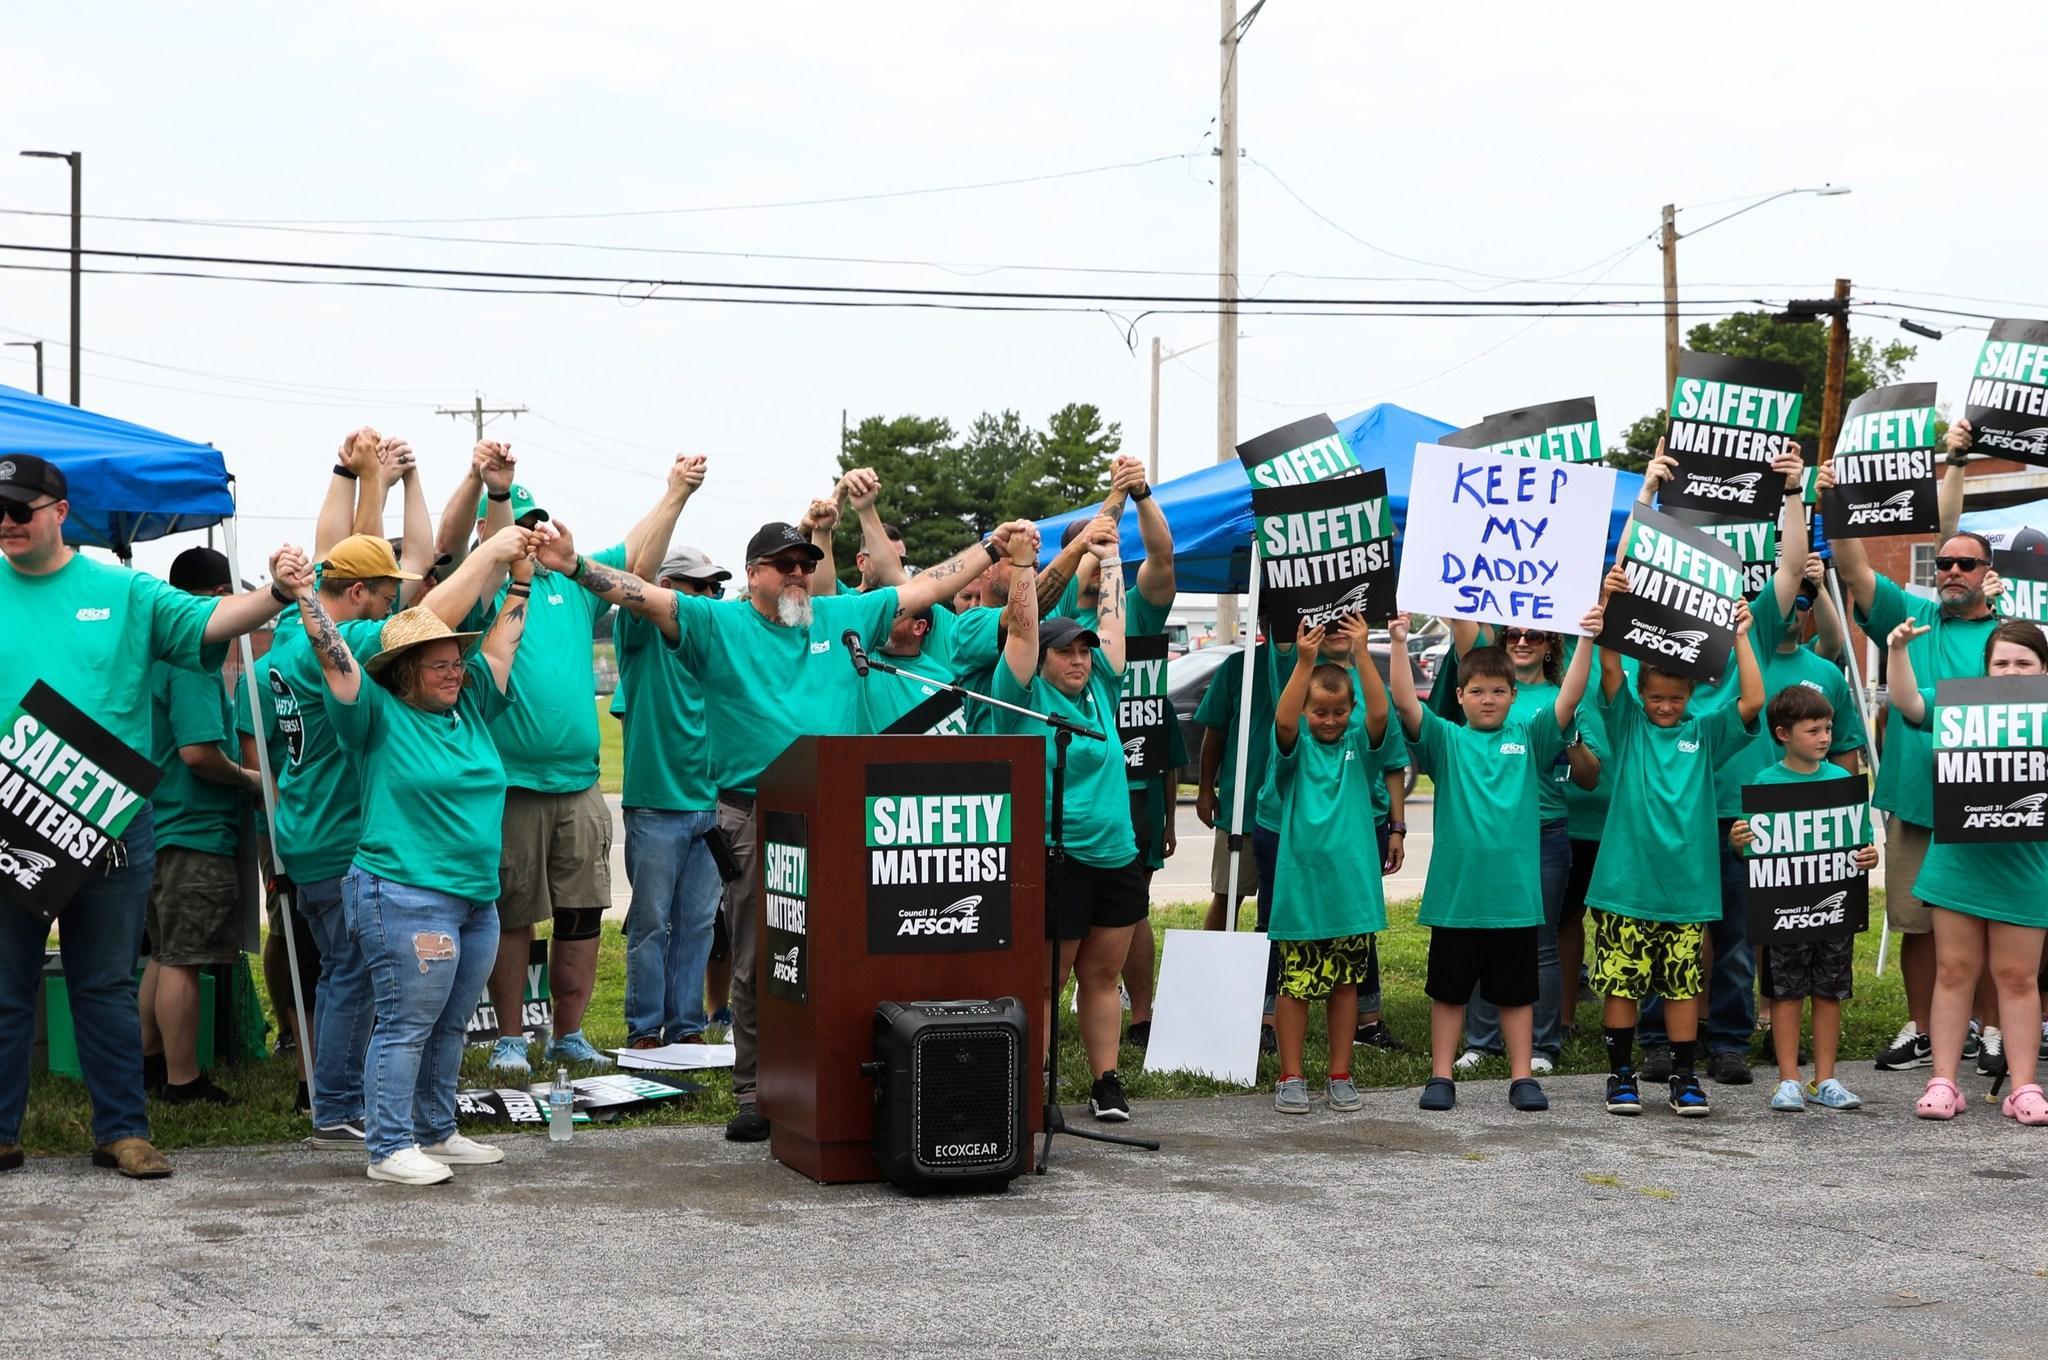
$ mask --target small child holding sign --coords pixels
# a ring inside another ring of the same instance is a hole
[[[1642,999],[1662,997],[1673,1060],[1668,1107],[1682,1117],[1705,1117],[1711,1110],[1695,1071],[1702,980],[1700,962],[1703,925],[1721,919],[1720,854],[1713,771],[1756,734],[1765,696],[1762,673],[1749,638],[1752,621],[1746,602],[1734,606],[1738,698],[1697,715],[1688,711],[1697,682],[1644,662],[1632,693],[1619,654],[1601,648],[1600,706],[1608,740],[1603,769],[1612,776],[1612,793],[1601,849],[1587,893],[1593,950],[1590,985],[1605,996],[1604,1024],[1610,1061],[1606,1106],[1610,1113],[1633,1116],[1642,1109],[1634,1063],[1635,1031]],[[1617,565],[1605,583],[1609,596],[1629,590],[1626,572]]]
[[[1268,936],[1278,946],[1279,978],[1275,1015],[1280,1064],[1274,1107],[1282,1113],[1305,1114],[1312,1108],[1303,1069],[1303,1050],[1310,1003],[1326,1001],[1329,1042],[1327,1101],[1332,1111],[1357,1111],[1363,1103],[1349,1072],[1360,985],[1368,976],[1370,937],[1387,927],[1377,845],[1373,835],[1372,785],[1382,780],[1382,758],[1389,752],[1387,691],[1368,649],[1370,631],[1362,618],[1350,615],[1327,626],[1349,644],[1365,707],[1364,721],[1353,727],[1353,672],[1320,656],[1327,629],[1299,627],[1293,669],[1276,705],[1273,760],[1267,789],[1280,798],[1281,827]]]
[[[2005,1056],[2013,1089],[2004,1099],[2001,1113],[2026,1125],[2048,1125],[2048,1099],[2036,1082],[2037,1050],[2031,1039],[2042,1021],[2038,976],[2048,925],[2048,840],[1961,844],[1936,837],[1931,841],[1912,893],[1932,908],[1937,970],[1930,1017],[1933,1075],[1914,1111],[1919,1118],[1946,1120],[1961,1112],[1964,1102],[1955,1081],[1979,975],[1988,966],[1995,986],[2004,1033],[2026,1038],[2009,1043]],[[1896,713],[1911,727],[1928,730],[1934,723],[1935,690],[1919,688],[1908,646],[1931,629],[1909,618],[1889,634],[1889,702]],[[1986,677],[2040,676],[2048,672],[2048,637],[2032,622],[2009,620],[1997,624],[1984,645]]]
[[[1476,648],[1458,660],[1457,697],[1466,721],[1461,727],[1426,709],[1416,695],[1413,674],[1407,665],[1390,666],[1393,702],[1408,741],[1416,746],[1435,783],[1435,840],[1419,920],[1432,928],[1425,991],[1430,998],[1432,1075],[1418,1102],[1424,1110],[1448,1110],[1456,1103],[1453,1063],[1461,1048],[1467,1003],[1476,992],[1497,1007],[1511,1072],[1508,1100],[1519,1111],[1547,1110],[1548,1100],[1531,1071],[1533,1009],[1539,995],[1538,939],[1545,917],[1539,870],[1539,781],[1576,737],[1575,712],[1588,684],[1593,646],[1578,647],[1548,708],[1511,718],[1516,688],[1516,666],[1499,647]],[[1392,656],[1404,657],[1409,622],[1400,614],[1389,625]],[[1597,604],[1580,623],[1588,635],[1598,635],[1605,616]]]
[[[1821,939],[1771,942],[1762,952],[1761,991],[1770,1001],[1771,1032],[1781,1080],[1769,1106],[1779,1112],[1801,1112],[1811,1103],[1834,1109],[1858,1109],[1862,1102],[1834,1076],[1842,1023],[1842,1003],[1851,997],[1854,933]],[[1757,773],[1748,784],[1764,785],[1851,778],[1829,759],[1834,723],[1833,705],[1818,688],[1792,683],[1770,700],[1764,717],[1771,736],[1783,749],[1782,759]],[[1798,1055],[1803,1003],[1811,999],[1815,1083],[1802,1086]],[[1739,853],[1757,840],[1748,818],[1737,818],[1731,826],[1729,841]],[[1875,845],[1864,844],[1853,853],[1856,867],[1867,874],[1879,861]]]

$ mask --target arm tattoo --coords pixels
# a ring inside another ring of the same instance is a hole
[[[1060,600],[1073,574],[1071,568],[1062,568],[1056,559],[1037,574],[1036,595],[1040,618],[1047,616]]]
[[[352,674],[354,664],[352,654],[347,646],[339,637],[333,622],[321,604],[316,593],[309,595],[300,602],[302,617],[310,640],[326,668],[341,676]]]
[[[923,574],[935,580],[943,580],[960,574],[966,569],[965,552],[946,560]],[[966,551],[974,553],[983,553],[979,545]]]
[[[517,625],[523,628],[527,611],[527,605],[523,601],[508,605],[501,615],[500,622],[510,625]]]
[[[587,558],[583,558],[584,570],[578,578],[585,588],[601,596],[607,596],[621,583],[609,570]]]
[[[1101,594],[1098,606],[1098,615],[1122,618],[1124,609],[1125,586],[1120,564],[1116,569],[1101,571],[1102,583]]]

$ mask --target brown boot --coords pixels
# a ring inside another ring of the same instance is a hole
[[[172,1175],[172,1168],[163,1155],[145,1138],[131,1136],[94,1149],[91,1156],[92,1164],[98,1167],[117,1169],[123,1176],[138,1179],[164,1178]]]
[[[25,1163],[25,1152],[18,1144],[0,1144],[0,1173],[22,1168]]]

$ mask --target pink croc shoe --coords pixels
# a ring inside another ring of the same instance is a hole
[[[1928,1081],[1925,1092],[1915,1106],[1916,1118],[1935,1120],[1952,1120],[1962,1111],[1965,1103],[1955,1082],[1937,1076]]]
[[[2044,1097],[2042,1088],[2037,1084],[2029,1084],[2016,1089],[2005,1097],[2001,1109],[2002,1115],[2027,1125],[2048,1125],[2048,1097]]]

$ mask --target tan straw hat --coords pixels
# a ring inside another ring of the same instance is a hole
[[[371,675],[381,675],[406,651],[423,644],[444,639],[456,641],[465,651],[470,642],[481,636],[481,632],[458,632],[453,630],[432,610],[424,606],[415,606],[395,614],[384,623],[380,634],[381,650],[365,664]]]

